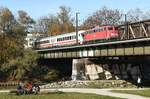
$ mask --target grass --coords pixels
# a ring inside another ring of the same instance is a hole
[[[146,97],[150,97],[150,89],[146,89],[142,90],[112,90],[112,92],[125,93],[129,94],[133,94],[142,96]]]
[[[122,99],[120,98],[116,98],[107,96],[103,96],[94,94],[87,94],[83,93],[85,94],[77,93],[66,93],[60,92],[62,93],[53,93],[49,94],[37,95],[22,95],[18,96],[14,94],[2,93],[0,95],[0,99]]]
[[[8,90],[12,89],[16,89],[16,86],[0,86],[0,90],[2,90],[7,89],[5,90],[9,89]]]

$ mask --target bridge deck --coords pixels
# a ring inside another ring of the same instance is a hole
[[[73,46],[63,47],[47,49],[35,50],[40,54],[41,58],[74,58],[91,57],[95,57],[112,56],[125,56],[146,55],[150,55],[150,38],[140,38],[142,39],[137,39],[127,40],[111,42],[100,43],[84,45]]]

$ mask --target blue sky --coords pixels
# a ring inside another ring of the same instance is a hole
[[[63,5],[71,7],[72,11],[72,16],[75,15],[75,12],[80,12],[80,20],[84,20],[88,15],[90,15],[97,10],[103,7],[103,6],[107,6],[109,8],[114,9],[119,9],[123,11],[123,12],[127,12],[130,9],[139,8],[143,10],[144,11],[146,11],[150,9],[150,0],[0,0],[0,6],[7,7],[12,11],[14,15],[17,15],[17,11],[20,10],[25,10],[32,18],[37,19],[38,19],[43,16],[50,14],[56,14],[59,10],[59,6]]]

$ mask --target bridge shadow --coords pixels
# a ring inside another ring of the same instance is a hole
[[[102,57],[92,58],[88,58],[89,64],[95,64],[98,68],[96,66],[97,72],[99,67],[101,68],[103,68],[102,69],[101,73],[99,70],[98,75],[100,77],[95,80],[124,80],[131,83],[135,85],[137,85],[137,80],[140,75],[142,83],[142,86],[150,86],[150,58],[146,56],[131,56],[129,57]],[[50,69],[55,69],[59,71],[60,71],[58,80],[71,80],[72,72],[72,64],[73,66],[72,60],[74,59],[69,58],[66,58],[62,59],[39,59],[39,65],[45,65]],[[86,67],[78,68],[82,70],[83,70],[84,74],[81,74],[86,76],[86,79],[90,80],[90,77],[84,72],[87,72]],[[81,78],[80,80],[82,80]]]

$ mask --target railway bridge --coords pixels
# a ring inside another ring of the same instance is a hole
[[[142,21],[133,23],[126,23],[123,25],[118,26],[119,33],[119,37],[117,40],[113,41],[90,44],[83,45],[67,46],[54,48],[46,49],[42,49],[36,50],[39,54],[41,59],[56,60],[62,60],[60,59],[68,60],[72,60],[72,78],[73,80],[80,79],[92,79],[90,80],[99,79],[123,79],[121,78],[128,79],[132,79],[136,80],[139,75],[142,75],[143,78],[147,80],[147,79],[150,80],[150,50],[150,20],[146,20]]]

